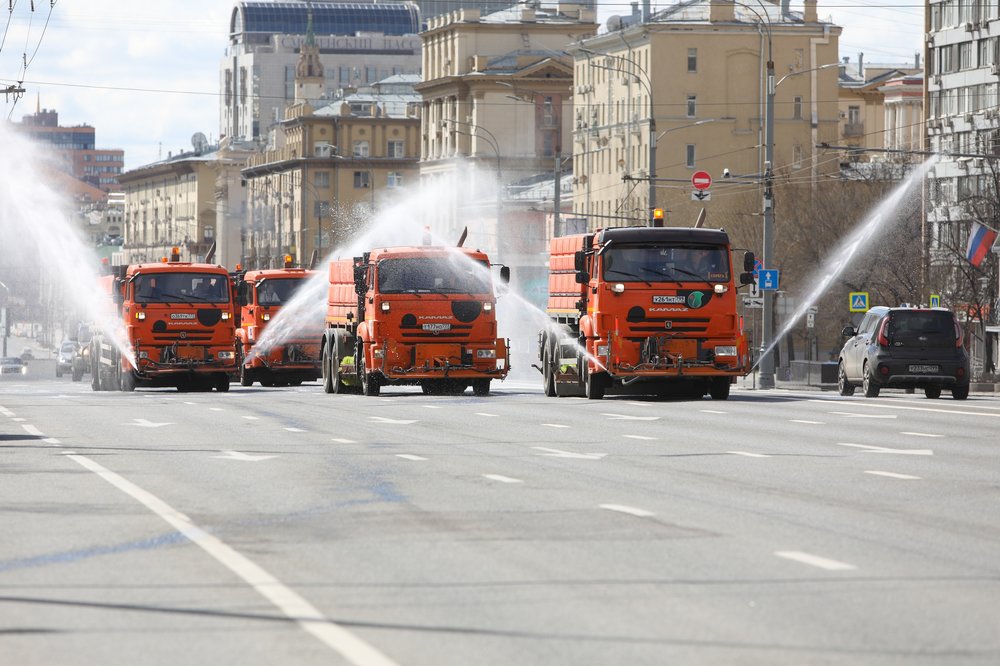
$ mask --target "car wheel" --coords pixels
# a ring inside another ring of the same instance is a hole
[[[924,389],[925,396],[929,399],[936,399],[940,398],[942,391],[941,387],[928,387]]]
[[[967,384],[959,386],[952,387],[952,395],[953,399],[958,400],[964,400],[968,398],[970,386]]]
[[[855,386],[848,381],[843,361],[841,361],[838,366],[838,380],[837,382],[839,394],[843,396],[852,396],[855,392]]]
[[[874,398],[878,396],[880,391],[880,388],[873,375],[870,367],[866,363],[863,376],[863,388],[865,397],[870,398]]]

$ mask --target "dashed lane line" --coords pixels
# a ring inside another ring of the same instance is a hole
[[[920,480],[922,477],[890,472],[882,471],[868,470],[863,473],[867,474],[903,480]]]
[[[899,449],[876,446],[851,443],[845,443],[839,442],[835,444],[840,446],[856,448],[876,453],[883,453],[907,455],[918,455],[933,456],[933,450],[927,449]]]
[[[978,416],[990,418],[1000,418],[1000,412],[996,413],[978,412],[937,408],[909,406],[889,403],[888,401],[876,402],[855,402],[845,403],[841,402],[840,404],[848,404],[852,407],[898,410],[930,412],[957,415],[961,415]],[[827,399],[811,399],[808,401],[830,405],[831,400]]]
[[[396,454],[396,458],[397,457],[407,460],[414,461],[426,461],[427,458],[411,454]]]
[[[945,436],[941,434],[926,433],[907,431],[901,431],[900,434],[920,437],[935,438],[941,438]]]
[[[352,444],[357,442],[354,440],[343,438],[331,438],[334,442],[346,444]]]
[[[896,419],[899,415],[891,414],[864,414],[849,412],[844,412],[834,411],[830,414],[854,418],[888,419]]]
[[[545,423],[541,423],[540,425],[546,427],[556,428],[558,429],[567,428],[571,427],[569,425],[561,424]]]
[[[815,425],[822,425],[826,422],[815,421],[811,420],[795,419],[790,419],[789,422],[794,423],[806,424]]]
[[[750,452],[740,451],[728,451],[729,454],[737,455],[746,457],[757,458],[765,458],[772,457],[768,454],[754,453]]]
[[[611,511],[619,512],[638,517],[651,517],[655,515],[655,513],[639,508],[616,504],[602,504],[598,507]]]
[[[243,419],[252,420],[259,420],[259,417],[251,415],[243,415],[242,417]]]
[[[636,435],[629,435],[627,434],[622,437],[639,440],[650,441],[656,440],[655,437]]]
[[[329,619],[308,601],[254,562],[221,540],[193,523],[191,519],[154,495],[90,459],[67,451],[67,457],[100,477],[143,505],[240,578],[305,631],[341,655],[351,664],[369,666],[397,666],[394,661],[360,638]]]
[[[514,478],[496,474],[483,474],[482,476],[485,478],[507,484],[512,484],[523,483],[523,481],[519,479]]]
[[[304,432],[306,432],[306,430],[294,427],[285,427],[284,429],[289,432],[299,433]]]
[[[476,412],[475,414],[480,416],[489,417],[497,417],[498,415],[496,414],[480,412]]]
[[[780,557],[830,571],[836,571],[855,570],[857,566],[842,562],[799,551],[777,551],[773,554]]]
[[[699,411],[703,413],[714,414],[727,414],[728,412],[726,411],[704,409],[700,410]]]

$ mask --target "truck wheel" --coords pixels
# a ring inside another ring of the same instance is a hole
[[[552,359],[552,353],[551,346],[547,346],[543,355],[543,386],[544,392],[547,397],[556,397],[557,393],[556,391],[555,366]]]
[[[228,376],[224,373],[220,373],[217,377],[215,383],[215,388],[217,392],[228,392],[230,389],[230,381]]]
[[[599,400],[603,399],[608,378],[606,372],[587,372],[585,383],[585,393],[588,400]]]
[[[878,396],[880,391],[880,387],[876,382],[870,367],[866,364],[864,369],[863,380],[863,389],[865,397],[870,398],[874,398]]]
[[[361,386],[363,395],[368,396],[376,396],[380,395],[380,379],[378,375],[369,372],[366,366],[366,361],[363,352],[358,355],[359,361],[359,370]]]
[[[709,388],[709,393],[713,400],[727,400],[730,394],[731,384],[729,377],[721,377],[712,379]]]
[[[254,379],[252,370],[245,367],[244,362],[245,357],[241,348],[242,345],[238,343],[236,346],[235,356],[238,367],[239,381],[240,385],[246,387],[252,386]]]
[[[848,381],[843,361],[841,361],[838,366],[838,379],[837,381],[839,394],[843,396],[852,396],[855,392],[855,386]]]
[[[135,371],[129,370],[122,372],[120,386],[121,390],[125,392],[133,392],[136,387],[136,380],[134,372]]]
[[[332,356],[329,349],[329,345],[324,342],[321,360],[321,366],[323,387],[324,393],[330,394],[335,393],[336,384],[334,379],[334,372],[331,366],[332,362]]]
[[[491,379],[477,379],[472,382],[473,395],[481,397],[488,396],[490,392]]]

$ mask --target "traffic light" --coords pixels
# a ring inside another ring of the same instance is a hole
[[[653,208],[651,211],[651,227],[663,227],[665,219],[665,213],[664,209],[660,208]]]

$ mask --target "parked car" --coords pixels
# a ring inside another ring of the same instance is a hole
[[[7,376],[12,375],[21,376],[27,374],[27,366],[21,358],[17,357],[0,357],[0,376]]]
[[[877,397],[882,388],[922,389],[928,398],[938,399],[944,389],[949,389],[954,399],[967,399],[969,391],[969,358],[963,344],[964,340],[962,330],[954,313],[942,308],[879,307],[870,309],[856,331],[852,325],[844,328],[843,335],[848,338],[839,355],[838,388],[841,395],[850,396],[860,384],[866,397]]]
[[[71,372],[76,354],[77,346],[75,342],[67,340],[62,343],[56,357],[56,376],[61,377],[64,373]]]
[[[34,360],[34,356],[33,351],[30,347],[26,347],[22,349],[20,357],[22,361]]]

